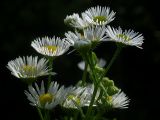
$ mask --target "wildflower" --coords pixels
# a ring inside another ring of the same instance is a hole
[[[89,106],[89,105],[91,101],[94,89],[94,85],[92,84],[90,84],[84,87],[73,87],[68,94],[67,98],[63,104],[62,103],[63,107],[70,108],[76,108],[76,109],[80,107]],[[93,105],[94,106],[96,106],[96,101],[98,98],[100,94],[100,93],[99,89],[96,95],[95,100],[95,101]]]
[[[71,43],[72,43],[72,47],[73,46],[78,49],[80,48],[85,50],[84,51],[86,52],[87,51],[86,49],[94,48],[97,44],[98,43],[101,41],[105,41],[106,36],[105,35],[105,28],[104,26],[100,27],[96,26],[97,27],[92,26],[90,27],[89,27],[85,29],[83,34],[77,33],[79,32],[74,33],[69,31],[68,33],[65,33],[66,39],[67,40]],[[87,48],[85,49],[83,48]]]
[[[90,42],[87,38],[86,40],[83,35],[79,33],[78,32],[74,33],[70,31],[67,33],[65,33],[66,38],[67,42],[68,40],[72,45],[73,46],[77,49],[81,51],[85,51],[85,52],[90,49],[91,45],[91,40]]]
[[[87,28],[89,25],[90,24],[86,21],[85,16],[82,12],[82,19],[79,15],[79,14],[74,13],[73,15],[69,15],[68,17],[68,14],[64,21],[65,23],[75,28],[82,29],[80,30]]]
[[[105,25],[109,23],[114,20],[115,12],[109,10],[111,9],[109,7],[105,8],[107,7],[96,6],[98,7],[92,7],[85,11],[84,14],[86,15],[84,15],[86,19],[86,21],[90,23],[90,24],[99,25]]]
[[[59,37],[55,38],[56,37],[51,38],[47,37],[42,37],[44,38],[39,38],[35,40],[31,43],[31,46],[38,52],[43,55],[50,56],[59,56],[63,54],[69,49],[70,45],[71,44],[67,41],[63,39],[61,40]]]
[[[125,109],[128,108],[129,103],[130,99],[128,98],[124,92],[119,91],[119,92],[115,94],[112,96],[108,96],[106,97],[106,101],[109,105],[110,107],[115,108]]]
[[[62,105],[63,107],[70,108],[76,108],[80,107],[85,106],[85,105],[87,102],[88,101],[86,96],[83,95],[84,91],[84,88],[80,87],[76,88],[77,87],[73,87],[72,89],[68,94],[67,98]]]
[[[97,42],[101,41],[105,41],[106,37],[105,32],[105,26],[100,26],[102,27],[98,26],[92,26],[88,27],[88,28],[84,30],[84,38],[93,42],[97,41]]]
[[[75,27],[74,23],[76,22],[79,17],[80,16],[76,13],[73,13],[73,15],[67,15],[65,19],[64,18],[64,23],[73,27]]]
[[[40,58],[42,59],[38,60],[38,57],[26,56],[28,57],[21,57],[17,58],[14,60],[9,61],[7,65],[7,67],[11,72],[11,74],[18,78],[35,78],[37,77],[51,74],[50,69],[49,70],[47,64],[48,62],[49,61],[44,58]]]
[[[86,106],[90,106],[89,105],[91,101],[94,89],[94,84],[88,84],[85,88],[85,90],[83,94],[83,95],[87,97],[88,101],[86,104]],[[96,103],[100,94],[100,89],[98,89],[97,92],[97,94],[96,94],[93,106],[97,106],[97,104]]]
[[[107,32],[109,38],[108,41],[114,41],[122,44],[125,45],[135,46],[142,49],[142,46],[141,48],[144,39],[141,33],[140,35],[138,32],[134,32],[133,30],[125,30],[124,33],[120,27],[117,29],[111,28],[109,25],[106,29],[106,33]]]
[[[60,87],[58,86],[60,85],[56,83],[58,82],[51,82],[51,83],[48,90],[47,91],[46,93],[45,90],[44,83],[42,80],[41,85],[40,89],[36,83],[35,84],[35,89],[31,84],[28,88],[28,91],[25,91],[25,93],[28,99],[31,103],[29,103],[33,106],[36,106],[40,108],[47,109],[52,109],[57,105],[61,103],[66,99],[66,95],[67,95],[69,89],[65,89],[64,86]]]

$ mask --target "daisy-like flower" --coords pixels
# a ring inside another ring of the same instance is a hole
[[[17,58],[14,60],[9,61],[7,65],[7,67],[11,72],[11,74],[18,78],[35,78],[37,77],[51,74],[51,70],[49,69],[48,68],[47,64],[48,62],[49,61],[44,58],[40,58],[42,59],[38,60],[38,57],[26,56],[28,57],[21,57]]]
[[[61,40],[59,37],[55,38],[56,37],[51,38],[47,37],[42,37],[44,38],[39,38],[35,40],[31,43],[31,46],[39,53],[43,55],[50,56],[59,56],[63,54],[69,49],[70,45],[70,43],[64,39]]]
[[[65,23],[70,25],[71,26],[75,28],[82,29],[83,29],[87,28],[90,24],[86,21],[85,16],[86,15],[82,13],[82,19],[79,15],[79,14],[74,13],[73,15],[69,15],[69,17],[67,14],[67,16],[64,20]]]
[[[107,99],[107,103],[109,103],[112,108],[115,108],[124,109],[128,108],[129,103],[130,99],[128,98],[124,92],[119,91],[119,92],[112,96],[107,96],[106,101]]]
[[[89,105],[91,101],[94,89],[94,84],[88,84],[85,88],[85,90],[83,94],[83,95],[87,97],[88,101],[86,104],[86,106],[90,106]],[[93,106],[97,106],[96,103],[100,94],[100,90],[99,88],[95,97],[95,102],[94,100],[95,104],[94,102]]]
[[[57,105],[62,103],[66,98],[67,94],[69,90],[70,89],[65,89],[64,86],[60,87],[58,86],[60,85],[56,83],[58,82],[51,82],[51,83],[48,90],[45,90],[44,84],[43,80],[41,83],[41,87],[39,88],[37,84],[35,82],[35,89],[31,84],[28,88],[28,91],[25,91],[25,93],[28,99],[31,103],[29,103],[33,106],[34,106],[44,109],[49,109],[49,110],[54,108]]]
[[[123,30],[119,27],[118,29],[111,28],[109,25],[106,29],[107,34],[109,38],[108,41],[113,41],[121,43],[125,45],[135,46],[142,49],[142,47],[141,47],[143,43],[144,37],[143,38],[142,34],[137,33],[139,32],[134,32],[133,30],[129,30],[121,31]]]
[[[76,19],[80,17],[79,16],[77,13],[73,13],[72,15],[67,15],[65,19],[64,18],[64,23],[73,27],[74,27],[74,23],[78,20]]]
[[[91,46],[92,43],[97,43],[101,41],[105,41],[106,39],[105,31],[105,27],[104,26],[100,27],[98,26],[94,27],[96,26],[92,26],[90,27],[89,27],[85,29],[83,34],[77,33],[79,32],[74,33],[69,31],[68,33],[65,33],[66,39],[67,40],[71,43],[72,43],[72,45],[76,47]]]
[[[109,10],[111,9],[109,7],[105,8],[107,7],[96,6],[98,7],[92,7],[85,11],[84,14],[86,15],[84,15],[87,22],[91,23],[89,24],[100,25],[105,25],[109,23],[114,20],[115,16],[114,18],[115,14],[115,12]]]
[[[80,107],[85,106],[85,105],[88,101],[86,96],[83,96],[84,88],[80,87],[76,88],[77,87],[73,87],[72,89],[68,94],[67,98],[62,105],[63,107],[68,108],[76,108],[76,109]]]
[[[84,30],[84,38],[93,42],[95,41],[99,41],[97,42],[101,41],[105,41],[106,40],[106,36],[105,33],[106,29],[105,26],[100,26],[102,27],[98,26],[92,26],[88,27],[88,28]]]
[[[70,31],[67,33],[65,33],[66,38],[67,42],[68,40],[72,45],[73,46],[77,49],[84,49],[84,48],[88,49],[89,48],[90,50],[91,42],[91,41],[87,39],[85,39],[83,35],[79,33],[78,32],[74,33]]]
[[[70,108],[74,108],[78,109],[80,107],[89,106],[90,102],[92,98],[92,96],[94,89],[94,85],[92,84],[90,85],[85,86],[87,87],[76,87],[72,88],[72,89],[68,94],[67,98],[63,104],[62,103],[63,107]],[[95,96],[96,101],[100,93],[98,90],[96,97]],[[93,105],[94,106],[96,106],[95,102]]]

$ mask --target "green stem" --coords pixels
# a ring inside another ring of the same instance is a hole
[[[98,85],[97,82],[98,84],[97,77],[97,73],[96,75],[94,68],[95,70],[92,58],[92,55],[91,57],[89,56],[93,54],[91,53],[90,52],[86,59],[88,60],[89,66],[91,69],[93,77],[94,81],[93,79],[94,85],[95,86],[94,89],[91,101],[88,108],[85,118],[85,120],[88,120],[90,115],[92,111],[93,106],[95,99],[98,89]]]
[[[52,70],[53,64],[53,60],[54,58],[53,57],[49,57],[49,69]],[[51,81],[52,76],[53,75],[49,74],[48,79],[48,88],[49,88]]]
[[[84,86],[86,82],[87,73],[88,65],[88,64],[85,60],[85,68],[83,72],[82,81],[82,85]]]
[[[45,120],[43,117],[43,116],[40,109],[37,107],[37,110],[41,120]]]
[[[98,86],[96,84],[94,89],[92,98],[88,109],[86,115],[85,120],[88,120],[91,113],[94,102],[95,98],[96,95],[98,90]]]
[[[97,80],[97,76],[94,70],[94,69],[93,65],[94,66],[93,62],[91,58],[88,60],[88,62],[92,71],[92,74],[94,78],[94,84],[95,86],[92,98],[88,109],[86,115],[85,120],[88,120],[90,114],[92,110],[93,105],[95,98],[95,97],[97,93],[99,84],[102,79],[106,74],[114,62],[116,58],[119,54],[121,50],[121,47],[119,46],[117,46],[117,48],[110,62],[104,72],[100,78],[100,79]],[[105,89],[103,85],[101,83],[100,86],[104,91],[106,95],[107,94]]]
[[[82,108],[78,109],[80,110],[80,115],[81,113],[82,118],[85,118],[85,116],[83,112]]]
[[[49,110],[45,110],[45,120],[50,120],[50,111]]]

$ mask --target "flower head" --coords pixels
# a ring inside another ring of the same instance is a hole
[[[77,20],[79,17],[80,16],[76,13],[73,13],[73,15],[67,15],[65,19],[64,18],[64,23],[73,27],[75,27],[75,24],[74,24]]]
[[[96,41],[105,41],[106,36],[105,33],[105,26],[100,26],[102,27],[98,26],[92,26],[88,27],[88,28],[84,30],[84,38],[93,42]]]
[[[63,107],[70,108],[76,108],[81,107],[86,105],[84,104],[86,104],[88,100],[87,100],[86,96],[83,95],[84,91],[84,88],[80,87],[76,88],[77,87],[73,87],[71,91],[68,93],[67,98],[62,105]]]
[[[66,99],[66,95],[67,95],[69,89],[65,89],[64,86],[60,87],[58,86],[60,85],[56,83],[58,82],[51,82],[51,83],[48,90],[47,89],[47,93],[44,86],[44,82],[42,80],[41,85],[40,89],[36,83],[35,84],[35,89],[31,84],[28,88],[28,91],[25,91],[25,93],[28,99],[31,103],[29,103],[33,106],[36,106],[40,108],[47,109],[51,109],[55,107],[56,105],[60,104]]]
[[[83,35],[79,33],[78,32],[74,33],[70,31],[66,33],[65,32],[66,40],[69,41],[72,45],[72,47],[73,45],[76,49],[84,51],[84,50],[89,49],[90,49],[91,45],[91,40],[90,42],[87,38],[86,40]]]
[[[94,90],[94,84],[88,84],[85,88],[85,90],[83,94],[83,95],[87,97],[88,101],[86,104],[86,106],[90,106],[89,105],[91,101]],[[94,106],[98,105],[96,103],[100,94],[100,89],[98,89],[96,94],[95,99],[93,106]]]
[[[91,25],[86,21],[85,16],[86,15],[82,13],[82,19],[79,15],[79,14],[74,13],[73,15],[69,15],[68,17],[68,14],[64,21],[65,23],[75,28],[82,29],[84,29],[88,27],[89,26]]]
[[[102,27],[96,26],[91,26],[87,28],[86,28],[82,34],[77,32],[75,33],[69,31],[68,33],[65,33],[66,39],[67,40],[75,47],[78,48],[88,47],[88,48],[94,45],[94,44],[97,45],[97,43],[101,41],[105,41],[106,38],[105,33],[105,28],[103,25]]]
[[[92,84],[90,84],[85,87],[73,87],[68,94],[67,98],[63,104],[62,103],[63,107],[70,108],[74,108],[78,109],[80,107],[89,106],[89,105],[91,101],[94,89],[94,85]],[[97,100],[100,93],[99,89],[96,95],[95,100],[95,101]],[[93,106],[96,106],[96,103],[94,103]]]
[[[106,102],[113,108],[117,108],[124,109],[128,108],[129,103],[130,99],[128,98],[124,92],[119,91],[119,92],[115,94],[112,96],[107,96],[106,98]]]
[[[115,12],[109,10],[111,9],[109,7],[105,8],[107,7],[96,6],[98,7],[92,7],[85,11],[84,14],[86,15],[84,15],[87,22],[91,23],[89,24],[100,25],[105,25],[109,23],[114,20]]]
[[[117,29],[111,28],[109,25],[106,29],[106,31],[108,35],[109,38],[108,41],[113,41],[121,43],[125,45],[135,46],[139,48],[143,48],[141,47],[143,42],[144,38],[141,33],[140,35],[138,32],[134,32],[133,30],[125,30],[124,33],[120,27]]]
[[[18,78],[35,78],[41,76],[47,75],[51,73],[50,71],[52,70],[48,69],[47,65],[48,61],[44,58],[42,58],[39,60],[38,61],[38,57],[26,56],[28,57],[21,57],[17,58],[14,60],[9,61],[7,65],[7,67],[11,72],[11,74]]]
[[[43,37],[43,38],[40,39],[40,38],[37,39],[32,42],[31,45],[35,50],[41,54],[48,56],[59,56],[63,54],[69,49],[70,45],[70,43],[64,39],[61,40],[59,37],[55,38],[56,37],[51,38],[47,37]]]

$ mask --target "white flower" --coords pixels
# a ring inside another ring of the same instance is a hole
[[[85,89],[81,87],[76,88],[78,87],[73,87],[72,89],[68,94],[67,98],[62,105],[63,107],[70,108],[76,108],[77,110],[77,108],[85,106],[85,105],[88,101],[87,97],[85,96],[83,96],[84,91]]]
[[[70,108],[74,108],[78,109],[80,107],[89,106],[89,105],[91,101],[94,89],[94,85],[92,84],[90,84],[85,87],[73,87],[68,94],[67,98],[63,104],[62,103],[63,107]],[[97,100],[100,93],[99,89],[96,95],[95,100],[95,101]],[[94,103],[93,106],[96,106],[96,103]]]
[[[65,33],[66,38],[67,42],[68,40],[72,45],[73,46],[76,48],[87,47],[91,45],[91,41],[87,39],[83,38],[85,37],[79,33],[78,32],[74,33],[70,31],[67,32],[69,33]]]
[[[91,41],[105,41],[106,39],[106,35],[105,34],[106,30],[105,26],[91,26],[85,29],[84,30],[84,38]]]
[[[107,100],[111,105],[113,108],[118,108],[123,109],[128,108],[129,103],[130,99],[128,98],[124,92],[119,91],[119,92],[112,96],[108,96],[107,99]]]
[[[109,38],[108,41],[113,41],[121,43],[126,45],[135,46],[139,48],[143,48],[140,46],[142,46],[144,38],[141,33],[140,35],[138,32],[134,32],[133,30],[125,30],[124,33],[120,27],[117,29],[111,28],[109,25],[106,29],[106,31],[108,35]]]
[[[72,27],[76,26],[74,24],[77,20],[79,17],[80,16],[76,13],[73,13],[73,15],[67,15],[65,19],[64,18],[64,23],[71,25]]]
[[[86,96],[88,101],[85,105],[88,106],[89,106],[89,105],[91,101],[94,90],[94,84],[88,84],[85,88],[85,90],[83,94],[83,96]],[[97,106],[96,103],[100,94],[100,88],[99,90],[98,88],[97,93],[95,97],[93,106]]]
[[[25,93],[28,99],[31,103],[29,103],[33,106],[36,106],[40,108],[47,109],[51,109],[55,107],[57,105],[62,103],[66,98],[67,92],[68,94],[69,89],[65,89],[64,86],[60,87],[58,86],[60,85],[56,83],[58,82],[51,82],[51,83],[46,93],[45,90],[46,92],[43,80],[41,83],[41,87],[39,88],[37,84],[35,82],[35,89],[31,84],[28,88],[28,91],[25,91]]]
[[[81,46],[85,46],[89,45],[87,46],[91,45],[92,42],[96,42],[105,41],[106,39],[105,30],[106,30],[104,26],[101,27],[97,26],[93,26],[89,27],[85,29],[83,34],[77,33],[79,32],[74,33],[70,31],[67,33],[65,33],[66,39],[68,41],[71,43],[72,43],[72,45],[76,47],[79,46],[77,47]]]
[[[85,11],[83,14],[86,14],[84,15],[86,20],[86,21],[90,23],[90,24],[99,25],[105,25],[109,23],[114,20],[115,12],[109,10],[111,9],[109,7],[105,8],[107,7],[96,6],[98,7],[92,7]]]
[[[76,42],[80,41],[82,39],[82,35],[79,33],[78,32],[74,33],[70,31],[69,30],[66,34],[65,32],[66,40],[69,41],[72,45],[73,46],[74,46]]]
[[[106,65],[106,61],[104,59],[100,58],[98,62],[98,66],[102,68]],[[80,70],[84,70],[85,68],[85,63],[86,62],[82,61],[78,63],[78,67]],[[89,70],[88,69],[88,71],[89,71]]]
[[[39,76],[42,76],[50,74],[50,71],[52,70],[49,70],[47,64],[48,62],[49,61],[44,58],[40,58],[42,59],[38,60],[38,57],[26,56],[28,57],[21,57],[17,58],[14,60],[9,61],[7,65],[7,67],[11,72],[11,74],[18,78],[35,78]]]
[[[71,26],[75,28],[82,29],[84,29],[88,27],[89,25],[89,24],[86,20],[84,15],[82,12],[82,19],[79,15],[79,14],[74,13],[73,15],[69,15],[68,17],[68,14],[64,21],[65,23],[70,25]]]
[[[56,37],[51,38],[47,37],[42,37],[44,38],[39,38],[35,40],[31,43],[31,46],[38,52],[43,55],[50,56],[59,56],[63,54],[69,49],[70,45],[70,43],[64,39],[61,40],[59,37],[55,38]]]

